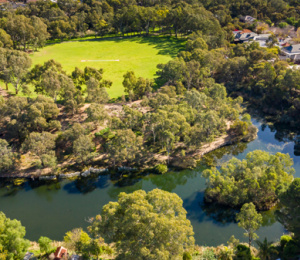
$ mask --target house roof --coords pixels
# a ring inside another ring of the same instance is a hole
[[[67,254],[67,249],[61,246],[57,248],[55,253],[54,254],[55,258],[61,259],[59,258],[61,258]]]
[[[240,32],[241,34],[248,33],[252,33],[252,31],[248,29],[244,29]]]
[[[300,44],[295,44],[297,45],[293,45],[286,47],[282,48],[282,52],[283,51],[290,54],[300,54]]]
[[[31,259],[32,256],[33,258],[34,254],[33,253],[27,252],[24,257],[23,260],[27,260]]]

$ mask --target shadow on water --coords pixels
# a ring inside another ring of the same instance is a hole
[[[201,162],[202,165],[210,166],[214,166],[216,167],[229,160],[233,157],[243,152],[247,149],[248,143],[242,142],[240,142],[235,144],[227,146],[222,147],[204,155]]]
[[[181,185],[182,186],[186,184],[189,179],[191,179],[196,178],[199,173],[199,171],[195,170],[194,171],[190,170],[183,170],[185,171],[175,172],[169,172],[165,174],[161,175],[153,175],[149,176],[150,179],[152,184],[154,184],[158,188],[166,191],[171,192],[175,190],[177,186]]]
[[[64,185],[63,189],[67,191],[68,193],[73,194],[83,193],[84,194],[89,193],[95,190],[96,189],[103,189],[109,186],[109,175],[102,175],[98,176],[92,176],[88,178],[80,178],[73,181]]]

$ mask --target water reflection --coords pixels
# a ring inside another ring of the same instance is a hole
[[[129,193],[141,189],[148,191],[157,188],[176,193],[183,199],[183,205],[187,211],[187,216],[194,227],[196,242],[200,244],[214,245],[225,243],[232,234],[243,240],[243,232],[235,223],[235,210],[223,208],[215,205],[208,205],[204,203],[205,179],[200,175],[206,164],[210,166],[218,166],[235,156],[243,160],[248,152],[259,149],[274,153],[279,152],[289,153],[295,163],[296,177],[300,177],[300,157],[295,156],[300,149],[300,136],[274,126],[270,127],[266,124],[262,124],[256,120],[252,120],[259,129],[258,138],[251,143],[240,143],[218,149],[206,155],[198,169],[167,173],[163,175],[130,173],[93,176],[75,180],[65,180],[61,182],[40,182],[31,180],[16,187],[2,179],[0,183],[0,210],[5,212],[11,218],[18,218],[26,227],[28,239],[36,240],[42,235],[58,240],[63,238],[64,233],[76,227],[86,227],[85,219],[100,213],[101,208],[110,201],[117,200],[119,193],[124,192]],[[274,209],[263,213],[263,226],[259,231],[261,237],[267,236],[269,240],[276,240],[284,231],[283,227],[275,220]]]

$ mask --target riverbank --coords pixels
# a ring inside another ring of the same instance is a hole
[[[216,138],[213,142],[203,144],[199,149],[188,151],[184,157],[178,152],[174,152],[173,156],[168,157],[167,155],[157,154],[150,154],[147,159],[147,167],[139,167],[121,166],[114,168],[109,164],[101,162],[105,155],[101,155],[92,163],[90,167],[86,167],[74,172],[70,170],[74,165],[63,165],[63,171],[56,170],[56,172],[54,172],[49,169],[26,169],[9,173],[4,173],[0,174],[0,178],[12,179],[21,178],[44,181],[46,180],[69,179],[84,177],[82,178],[88,177],[91,175],[97,175],[111,172],[111,171],[120,173],[125,172],[146,172],[152,169],[155,165],[160,164],[168,165],[169,168],[182,169],[191,169],[196,167],[198,162],[204,155],[222,147],[234,144],[238,142],[248,142],[257,138],[257,127],[254,134],[245,136],[238,136],[233,133],[230,128],[233,123],[229,122],[227,124],[226,134]],[[96,167],[96,165],[101,165],[101,167]],[[61,163],[58,168],[62,167]],[[181,150],[179,146],[177,150]]]

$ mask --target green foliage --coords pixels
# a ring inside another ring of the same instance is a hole
[[[221,166],[220,170],[213,168],[210,170],[205,170],[203,173],[205,177],[209,178],[205,192],[205,199],[210,202],[212,201],[216,201],[221,204],[228,205],[232,207],[240,206],[245,203],[253,202],[258,209],[268,209],[278,202],[278,194],[292,182],[294,170],[292,167],[293,161],[287,154],[277,153],[273,155],[263,151],[257,150],[247,154],[246,159],[242,160],[243,161],[234,158]]]
[[[236,247],[236,255],[235,259],[246,260],[252,260],[250,248],[244,245],[240,244]]]
[[[299,203],[300,199],[300,178],[295,178],[288,188],[287,189],[280,197],[281,206],[282,206],[276,213],[277,219],[278,217],[279,222],[281,222],[287,230],[293,233],[294,233],[294,237],[295,241],[300,241],[300,224],[299,220],[300,212],[300,207]]]
[[[152,169],[158,174],[164,174],[168,172],[168,168],[167,165],[159,164],[157,165]]]
[[[295,240],[291,240],[287,242],[283,249],[283,254],[284,258],[288,258],[286,259],[292,258],[298,256],[300,252],[300,248],[299,243]]]
[[[9,145],[6,140],[2,139],[0,139],[0,172],[6,172],[10,170],[14,170],[14,169],[16,165],[16,161],[18,158],[18,154],[14,152],[13,151],[11,147],[9,147]]]
[[[182,257],[184,250],[190,249],[194,244],[193,231],[189,220],[186,219],[186,212],[182,206],[182,200],[175,194],[156,189],[147,194],[145,191],[139,190],[130,194],[120,193],[118,202],[111,202],[104,206],[102,210],[101,215],[96,217],[89,228],[90,232],[96,237],[100,235],[108,242],[116,242],[118,254],[117,259],[138,259],[147,257],[147,259],[166,259]]]
[[[15,96],[9,98],[5,101],[1,111],[6,116],[0,119],[4,124],[3,128],[8,131],[10,137],[19,139],[19,142],[22,143],[29,134],[34,131],[56,130],[60,130],[61,125],[56,119],[59,113],[59,109],[53,100],[43,96],[39,96],[33,99],[29,99],[22,97]]]
[[[24,238],[26,231],[25,233],[25,229],[26,228],[21,225],[20,221],[8,219],[3,212],[0,212],[0,249],[6,256],[5,260],[19,260],[23,259],[24,256],[28,249],[30,245],[30,242]],[[0,255],[1,257],[1,252]]]
[[[64,237],[64,242],[69,249],[75,250],[75,252],[80,253],[84,253],[86,248],[89,244],[91,240],[91,239],[88,234],[81,229],[82,228],[76,228],[78,229],[73,229],[73,230],[66,233]]]
[[[215,260],[217,259],[216,257],[213,249],[207,248],[207,249],[203,251],[202,256],[203,259],[211,260]]]
[[[118,130],[115,132],[115,136],[106,143],[106,150],[110,159],[112,160],[114,166],[117,164],[122,165],[123,161],[139,164],[142,157],[143,149],[143,140],[141,136],[136,136],[130,128],[126,130]]]
[[[292,240],[292,237],[289,235],[283,235],[282,237],[281,235],[280,241],[280,245],[282,249],[284,248],[287,243],[291,240]]]
[[[6,84],[11,83],[15,91],[15,94],[18,94],[21,89],[24,93],[28,93],[29,91],[26,83],[26,79],[28,71],[31,66],[31,60],[29,56],[24,52],[6,49],[0,48],[0,56],[1,64],[0,68],[1,78]]]
[[[96,154],[92,152],[95,150],[95,145],[89,136],[85,135],[81,135],[74,141],[73,146],[73,152],[76,158],[76,161],[79,162],[83,163],[87,163],[96,156]]]
[[[251,247],[251,243],[253,239],[254,240],[258,238],[257,234],[254,232],[261,226],[262,222],[262,218],[261,214],[257,213],[257,212],[253,203],[248,203],[250,204],[244,204],[241,209],[239,213],[236,215],[236,219],[238,223],[238,226],[244,229],[246,233],[243,234],[248,237],[249,241],[249,248]]]
[[[38,241],[38,242],[40,249],[41,252],[44,253],[48,254],[51,250],[52,249],[51,246],[52,240],[50,238],[41,236]]]
[[[33,153],[40,158],[43,167],[54,167],[56,164],[56,159],[54,151],[55,146],[55,142],[56,136],[48,132],[36,133],[38,132],[32,132],[25,141],[22,146],[24,152],[29,151]]]
[[[277,254],[278,252],[275,248],[273,244],[273,242],[268,242],[266,237],[263,242],[256,240],[258,241],[254,241],[257,243],[259,249],[259,253],[258,256],[259,256],[261,260],[270,260],[272,255]]]
[[[192,260],[192,257],[190,253],[186,251],[183,253],[183,260]]]

